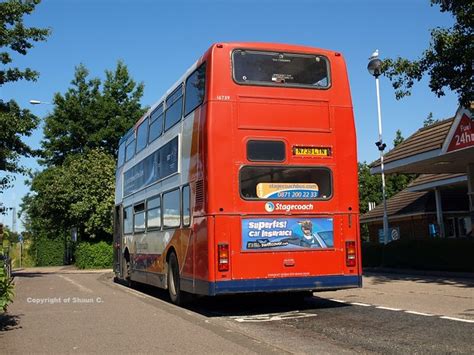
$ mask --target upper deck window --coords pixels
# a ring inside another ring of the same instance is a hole
[[[234,81],[240,84],[277,86],[320,88],[327,88],[330,86],[328,61],[325,56],[317,55],[286,53],[270,52],[246,50],[235,50],[232,55]]]
[[[161,103],[152,113],[150,119],[149,140],[150,143],[160,136],[162,134],[163,128],[163,103]]]
[[[183,91],[181,84],[177,89],[166,98],[165,122],[165,132],[172,127],[181,120],[182,113]]]
[[[195,71],[190,75],[186,81],[185,94],[185,116],[190,113],[200,105],[201,105],[204,99],[205,95],[205,84],[206,68],[206,64],[204,63]]]
[[[146,118],[140,125],[137,131],[136,148],[136,152],[139,152],[145,148],[147,144],[148,132],[148,118]]]
[[[135,140],[133,136],[129,138],[126,143],[125,156],[125,161],[128,161],[134,156],[135,152]]]
[[[125,160],[125,142],[122,142],[119,147],[118,156],[118,167],[120,167],[124,164]]]

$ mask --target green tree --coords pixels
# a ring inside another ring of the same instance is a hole
[[[404,136],[403,138],[402,133],[400,129],[399,128],[396,132],[396,135],[393,141],[394,148],[398,146],[398,145],[404,141]]]
[[[70,155],[61,166],[49,167],[35,175],[31,183],[31,192],[23,199],[22,208],[22,214],[25,218],[27,228],[37,235],[51,239],[55,239],[69,234],[72,227],[77,227],[80,235],[83,240],[94,239],[108,239],[112,233],[111,216],[114,200],[115,178],[115,160],[111,155],[100,149],[91,149],[87,153]]]
[[[143,94],[144,87],[143,83],[138,84],[131,78],[125,64],[119,61],[114,71],[106,71],[106,78],[102,86],[99,78],[88,79],[89,72],[83,64],[76,67],[74,78],[71,82],[71,86],[64,95],[56,93],[53,101],[55,105],[54,111],[45,118],[44,138],[42,142],[44,163],[49,166],[62,164],[68,155],[82,153],[94,148],[101,148],[116,158],[119,139],[136,121],[146,110],[141,108],[140,101]]]
[[[114,71],[106,71],[106,77],[103,83],[97,78],[90,79],[88,70],[82,65],[77,66],[70,88],[63,94],[57,93],[54,98],[55,109],[45,120],[43,147],[42,155],[45,169],[33,176],[30,182],[31,192],[23,199],[22,210],[22,217],[26,227],[36,238],[53,240],[57,238],[66,238],[73,227],[77,228],[81,240],[109,240],[112,232],[111,215],[114,200],[115,178],[115,162],[119,139],[136,121],[144,112],[139,102],[143,92],[143,84],[136,84],[129,74],[127,67],[119,61]]]
[[[93,149],[82,155],[73,155],[68,158],[63,166],[66,195],[64,199],[68,201],[68,218],[73,227],[77,227],[80,234],[86,239],[107,239],[112,233],[112,211],[114,203],[115,179],[115,159],[111,154],[99,149]]]
[[[381,176],[378,174],[371,175],[370,170],[370,166],[365,162],[359,162],[358,165],[359,189],[359,206],[361,215],[369,211],[369,202],[375,202],[375,204],[379,204],[382,200],[381,181]]]
[[[430,112],[423,122],[423,127],[426,127],[431,125],[437,122],[439,122],[439,120],[433,118],[433,114],[434,113]]]
[[[7,0],[0,3],[0,60],[3,66],[0,70],[0,87],[7,83],[15,82],[19,80],[35,81],[40,74],[30,68],[21,69],[13,65],[13,54],[26,55],[33,46],[33,42],[45,41],[51,30],[32,27],[25,27],[23,17],[32,13],[40,0],[25,1],[13,0]],[[38,118],[25,109],[21,109],[15,101],[4,102],[0,98],[0,171],[4,172],[0,179],[0,193],[11,185],[14,173],[25,173],[25,168],[19,164],[19,157],[24,156],[28,157],[35,155],[36,151],[23,142],[22,138],[30,135],[40,122]]]
[[[431,30],[431,41],[428,49],[424,51],[418,60],[411,60],[399,57],[395,59],[384,59],[384,73],[392,82],[397,99],[410,95],[411,89],[416,81],[420,81],[426,73],[429,77],[429,88],[439,97],[445,95],[445,89],[448,88],[457,94],[459,103],[468,108],[473,98],[473,87],[472,83],[474,54],[473,46],[474,12],[474,2],[463,0],[431,0],[431,6],[439,5],[441,12],[447,12],[453,15],[455,22],[451,28],[436,28]]]

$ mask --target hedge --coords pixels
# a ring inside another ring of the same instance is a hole
[[[34,258],[36,262],[36,266],[60,266],[64,264],[64,253],[65,249],[64,240],[60,239],[49,239],[44,237],[42,238],[38,238],[33,244],[29,250],[30,255]]]
[[[75,263],[77,267],[81,269],[106,268],[111,268],[113,263],[113,250],[112,245],[102,241],[97,243],[81,242],[76,246],[75,257]]]
[[[364,267],[380,267],[407,268],[423,270],[455,271],[470,272],[474,272],[474,264],[472,261],[472,252],[474,249],[474,239],[429,239],[425,240],[400,240],[391,242],[384,247],[382,244],[368,243],[362,243],[362,262]]]

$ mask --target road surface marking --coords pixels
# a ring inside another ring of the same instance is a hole
[[[405,313],[417,315],[426,316],[432,317],[430,316],[436,316],[433,314],[425,313],[413,311],[406,310],[405,312],[404,310]]]
[[[358,306],[368,307],[372,307],[372,305],[363,303],[353,302],[351,303],[350,304]]]
[[[457,321],[469,323],[474,323],[474,320],[463,319],[454,317],[444,316],[439,317],[442,319],[445,319]]]
[[[73,280],[68,277],[61,275],[57,275],[61,278],[69,282],[80,289],[81,291],[89,293],[93,293],[94,292],[90,289],[84,286]]]
[[[347,303],[347,301],[336,299],[328,299],[331,301],[339,303]]]
[[[301,313],[298,311],[291,311],[289,312],[277,313],[261,314],[245,316],[235,316],[229,317],[237,322],[265,322],[285,320],[292,319],[298,319],[303,318],[314,317],[318,314],[308,313]]]
[[[330,301],[341,303],[350,304],[355,306],[372,307],[379,309],[385,310],[396,311],[403,311],[404,313],[422,316],[432,317],[435,316],[439,317],[440,319],[444,319],[462,322],[469,323],[474,323],[474,320],[471,320],[453,317],[436,315],[427,313],[412,311],[399,309],[399,308],[386,307],[382,306],[377,306],[369,304],[362,303],[356,302],[350,302],[342,300],[336,299],[327,299]]]
[[[379,309],[393,311],[401,311],[401,309],[389,307],[380,306],[376,306],[377,309]]]

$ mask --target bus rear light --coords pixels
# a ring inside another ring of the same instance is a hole
[[[355,267],[356,265],[356,245],[355,241],[346,241],[346,266],[351,267]]]
[[[218,244],[218,271],[222,272],[229,271],[229,245],[227,244]]]

